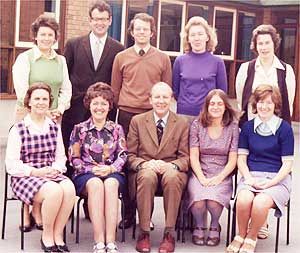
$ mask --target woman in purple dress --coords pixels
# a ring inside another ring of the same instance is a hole
[[[75,170],[73,180],[76,190],[77,196],[84,196],[88,198],[88,211],[93,226],[94,238],[93,252],[97,253],[106,252],[117,252],[117,247],[115,241],[115,233],[117,224],[118,208],[118,191],[123,191],[125,180],[123,171],[123,166],[127,160],[125,137],[122,126],[107,119],[108,112],[113,108],[113,95],[110,85],[100,82],[98,82],[89,87],[84,98],[84,106],[91,111],[91,116],[88,120],[75,125],[70,138],[69,159]]]
[[[193,233],[192,240],[194,244],[199,245],[215,246],[219,244],[221,227],[219,221],[224,206],[228,208],[233,189],[231,173],[236,166],[237,158],[237,150],[239,131],[236,113],[229,103],[229,99],[225,92],[219,89],[214,89],[207,94],[203,109],[198,119],[194,120],[190,129],[190,159],[193,172],[188,184],[189,200],[189,206],[196,222],[196,227]],[[208,210],[211,216],[209,232],[206,239],[205,215]]]
[[[7,171],[11,176],[11,184],[12,190],[17,198],[26,204],[31,205],[35,203],[42,204],[41,210],[42,214],[43,230],[41,240],[41,247],[46,252],[67,252],[69,251],[63,239],[63,231],[75,202],[75,191],[74,186],[71,181],[65,176],[61,174],[66,171],[65,163],[66,161],[61,131],[58,125],[46,116],[53,100],[51,93],[51,89],[46,83],[34,83],[29,88],[25,96],[24,103],[29,112],[23,120],[13,126],[9,133],[6,154],[6,165]]]

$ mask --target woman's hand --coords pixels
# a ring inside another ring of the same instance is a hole
[[[36,169],[32,170],[31,175],[31,176],[42,177],[49,178],[53,178],[53,179],[57,177],[57,176],[62,173],[61,172],[50,167],[47,166],[39,169]]]
[[[47,112],[47,116],[53,120],[54,122],[58,122],[57,121],[61,115],[60,111],[56,110],[58,109],[52,109],[54,110],[50,110]]]
[[[257,183],[255,178],[251,176],[250,176],[246,178],[245,179],[244,183],[251,186],[255,187],[256,183]]]
[[[273,186],[272,180],[268,179],[263,179],[265,180],[262,180],[256,183],[254,186],[256,189],[266,189],[271,187],[272,186]]]
[[[200,183],[205,187],[207,187],[210,181],[210,179],[206,178],[204,175],[200,177],[197,177]]]
[[[218,174],[218,175],[208,179],[209,181],[207,185],[208,186],[215,186],[220,184],[224,179],[223,175],[222,174]]]
[[[112,173],[112,169],[111,166],[107,165],[97,165],[99,166],[95,166],[92,171],[94,175],[95,174],[97,176],[101,176],[103,177],[108,175]]]

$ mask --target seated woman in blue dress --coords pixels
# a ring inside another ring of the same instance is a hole
[[[196,229],[193,230],[192,242],[197,245],[201,246],[205,245],[210,246],[215,246],[219,244],[220,238],[221,227],[219,223],[219,219],[222,213],[223,207],[228,208],[233,189],[231,172],[236,168],[239,131],[236,113],[231,106],[227,94],[219,89],[213,89],[206,97],[200,117],[193,122],[190,129],[190,157],[193,173],[188,182],[189,202],[189,206],[196,222]],[[206,223],[206,214],[207,210],[211,216],[211,222],[207,238],[205,241]]]
[[[93,251],[97,253],[104,252],[117,252],[117,247],[115,241],[115,234],[117,222],[118,210],[118,191],[122,191],[124,187],[124,175],[122,171],[124,165],[127,159],[125,138],[122,126],[107,119],[108,112],[113,108],[113,94],[111,88],[108,84],[98,82],[89,87],[84,98],[84,105],[91,111],[91,117],[86,121],[82,122],[75,126],[70,138],[69,159],[75,170],[73,177],[77,196],[86,196],[88,199],[88,209],[90,218],[93,226],[94,238],[94,242]]]
[[[290,197],[291,187],[291,171],[293,162],[294,146],[294,138],[293,131],[288,122],[280,118],[281,104],[281,97],[278,88],[268,85],[260,85],[255,90],[251,98],[251,102],[253,113],[257,113],[257,116],[244,124],[240,133],[238,155],[238,169],[242,176],[237,189],[236,206],[237,218],[239,233],[227,248],[227,252],[255,252],[257,234],[267,217],[269,209],[274,208],[281,214],[283,214],[285,206]],[[248,224],[251,219],[251,225],[248,230]]]
[[[17,198],[26,204],[31,205],[35,203],[42,204],[41,210],[42,214],[43,230],[41,240],[41,247],[46,252],[69,252],[68,248],[63,240],[63,230],[67,222],[75,202],[75,191],[73,183],[65,176],[62,173],[66,171],[65,163],[66,159],[61,131],[58,125],[46,116],[53,100],[50,86],[44,83],[33,83],[27,91],[24,100],[24,104],[29,111],[23,120],[13,126],[9,133],[6,154],[6,165],[7,171],[11,176],[11,184],[12,190]]]

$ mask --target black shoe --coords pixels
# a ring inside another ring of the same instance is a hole
[[[40,224],[36,223],[36,221],[32,214],[32,212],[30,212],[30,223],[32,227],[35,226],[35,228],[39,230],[43,230],[43,224]]]
[[[23,226],[23,228],[20,224],[19,229],[19,230],[25,233],[30,232],[32,230],[32,226],[31,225]]]
[[[66,244],[62,245],[56,245],[57,249],[57,252],[70,252]]]
[[[41,249],[45,252],[58,252],[58,250],[56,246],[55,245],[49,246],[45,246],[43,242],[42,237],[40,241],[41,245]]]
[[[123,222],[124,224],[124,228],[126,229],[130,228],[133,225],[135,221],[134,216],[129,216],[131,217],[126,217],[120,221],[118,226],[120,230],[121,229],[123,228]]]

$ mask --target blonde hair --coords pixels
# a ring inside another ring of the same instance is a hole
[[[195,17],[191,17],[185,27],[184,32],[183,41],[184,51],[186,52],[190,52],[192,49],[190,43],[188,42],[189,32],[189,31],[192,26],[196,26],[199,25],[203,27],[208,37],[208,40],[206,44],[206,51],[211,52],[213,52],[215,49],[218,43],[217,38],[217,36],[215,32],[212,28],[203,17],[197,16],[193,16]]]

